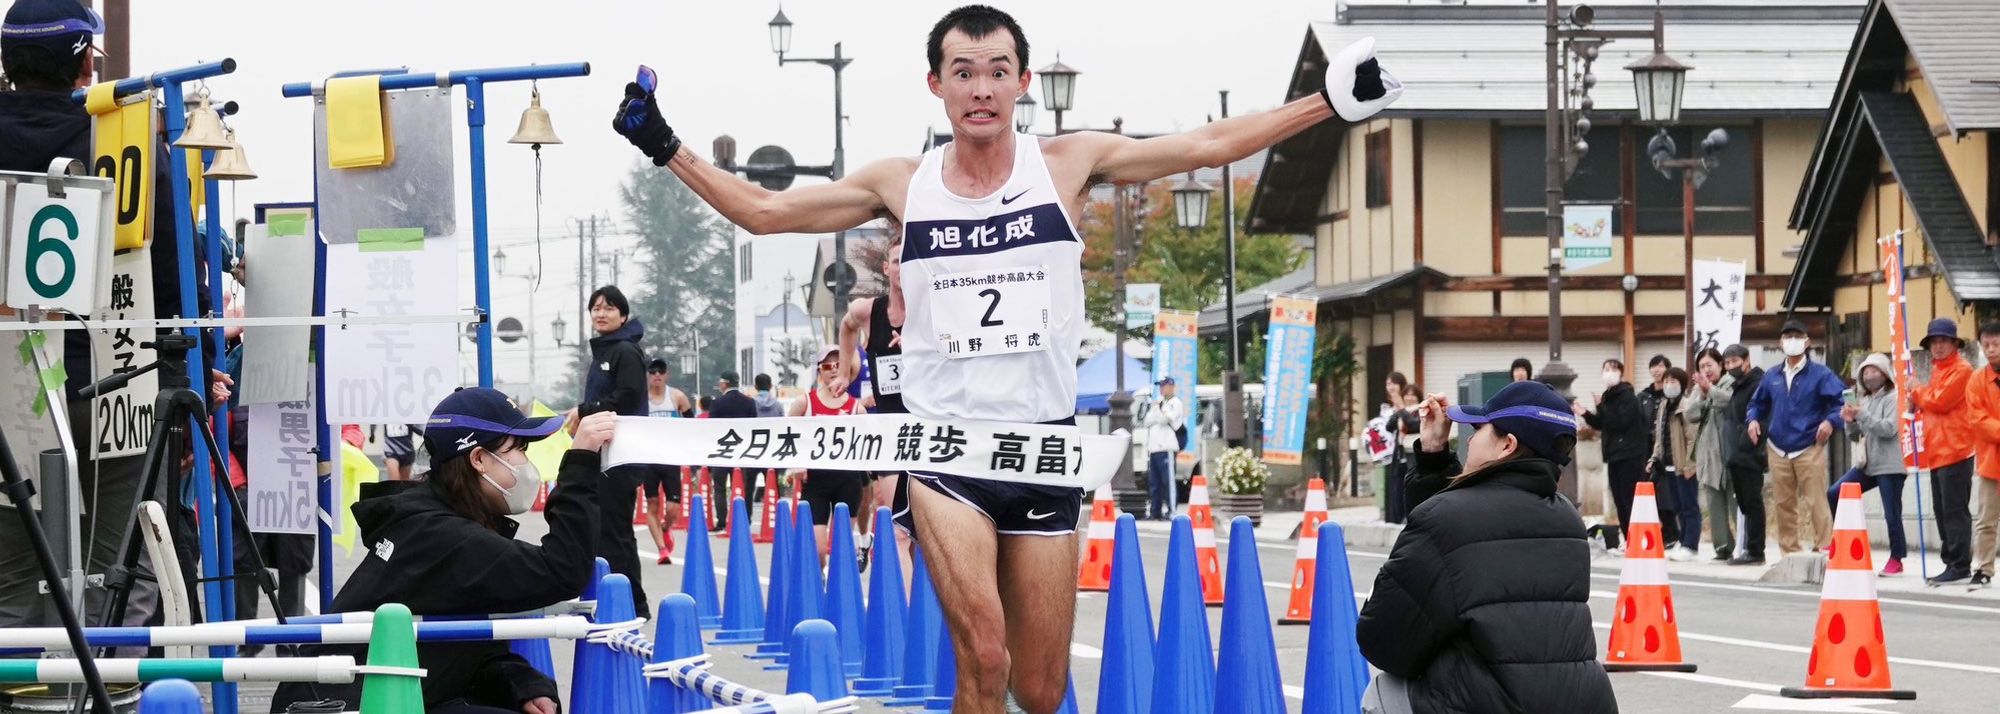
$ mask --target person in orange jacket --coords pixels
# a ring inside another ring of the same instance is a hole
[[[1996,530],[2000,528],[2000,363],[2000,328],[2000,321],[1990,321],[1981,325],[1977,337],[1988,364],[1975,372],[1968,386],[1969,424],[1977,453],[1978,478],[1971,484],[1981,505],[1979,520],[1974,527],[1975,540],[1971,555],[1977,558],[1977,567],[1970,575],[1970,585],[1975,589],[1989,587],[1995,570],[1996,551],[2000,549],[2000,540],[1996,540]],[[1964,508],[1965,494],[1960,492],[1960,509]]]
[[[1973,376],[1971,368],[1960,354],[1965,342],[1957,336],[1955,321],[1942,317],[1932,320],[1920,345],[1933,358],[1930,383],[1913,381],[1908,394],[1921,419],[1924,437],[1918,467],[1932,471],[1932,488],[1945,571],[1927,581],[1934,586],[1964,580],[1970,576],[1971,530],[1968,506],[1974,465],[1967,392]]]

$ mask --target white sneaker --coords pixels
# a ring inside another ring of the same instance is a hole
[[[1685,562],[1693,560],[1698,554],[1691,549],[1684,547],[1677,547],[1668,551],[1667,556],[1669,560],[1677,562]]]

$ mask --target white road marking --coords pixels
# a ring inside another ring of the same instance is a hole
[[[1673,587],[1690,587],[1767,594],[1786,595],[1817,600],[1822,596],[1817,590],[1801,590],[1692,581],[1675,581]],[[2000,615],[2000,608],[1884,597],[1877,600],[1885,605],[1911,606]],[[1619,576],[1614,573],[1592,572],[1592,578],[1617,581]]]
[[[1746,639],[1693,633],[1682,630],[1679,635],[1684,639],[1791,653],[1810,654],[1810,648],[1801,646],[1778,644]],[[2000,667],[1994,667],[1933,660],[1890,656],[1887,660],[1892,663],[1985,674],[2000,675]],[[1593,622],[1593,626],[1599,629],[1610,630],[1610,624]]]
[[[1103,655],[1102,650],[1092,646],[1081,643],[1072,642],[1070,650],[1072,656],[1087,659],[1102,659]]]
[[[1877,699],[1792,699],[1764,694],[1752,694],[1733,704],[1733,709],[1776,711],[1851,713],[1868,714],[1895,714],[1889,710],[1866,708],[1874,705],[1893,704],[1893,700]]]
[[[1287,698],[1303,700],[1304,696],[1304,690],[1300,687],[1289,685],[1283,685],[1282,689]]]
[[[1676,672],[1640,672],[1647,675],[1715,685],[1748,689],[1761,692],[1770,692],[1775,693],[1781,690],[1780,685],[1743,680],[1732,679],[1700,674]]]

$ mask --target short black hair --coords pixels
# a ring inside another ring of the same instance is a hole
[[[1705,358],[1710,359],[1720,366],[1724,363],[1724,357],[1722,353],[1713,347],[1707,347],[1699,351],[1695,358],[1695,364],[1698,370],[1701,361]]]
[[[666,373],[670,371],[665,360],[661,358],[654,358],[647,364],[647,371],[650,373]]]
[[[1626,372],[1626,368],[1624,363],[1621,360],[1613,358],[1604,360],[1602,366],[1615,368],[1622,374]]]
[[[974,40],[984,38],[1001,29],[1005,29],[1013,35],[1016,58],[1020,65],[1020,70],[1025,70],[1029,60],[1029,45],[1020,26],[1008,13],[989,6],[976,4],[962,6],[949,12],[934,25],[927,38],[927,56],[931,74],[940,73],[943,60],[942,40],[951,30],[958,29]]]
[[[1980,326],[1977,333],[1977,338],[1982,340],[1989,336],[2000,336],[2000,320],[1983,322]]]
[[[630,316],[630,305],[626,297],[616,285],[605,285],[592,292],[586,304],[586,308],[597,303],[600,298],[609,306],[617,310],[621,316]]]
[[[73,87],[83,70],[85,59],[89,53],[62,55],[39,45],[19,44],[5,47],[0,53],[0,70],[16,88],[48,91],[67,90]]]
[[[768,374],[761,373],[754,376],[753,380],[755,388],[759,391],[769,391],[772,387],[772,377]]]
[[[1722,354],[1726,358],[1734,358],[1742,360],[1748,360],[1750,355],[1748,349],[1744,346],[1740,344],[1732,344],[1723,349]]]
[[[1533,370],[1532,363],[1526,358],[1515,358],[1511,364],[1509,369],[1510,375],[1513,370],[1523,370],[1527,372],[1526,377],[1532,379],[1533,375]]]
[[[712,407],[714,399],[712,395],[701,395],[698,400],[698,405],[701,410],[705,412]]]
[[[1649,368],[1657,366],[1664,366],[1670,368],[1674,366],[1670,358],[1664,354],[1657,354],[1650,359],[1648,364]]]

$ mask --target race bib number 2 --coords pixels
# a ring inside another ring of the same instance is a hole
[[[1045,266],[1023,266],[945,274],[932,279],[932,295],[937,348],[947,357],[955,359],[1040,351],[1048,349],[1051,295],[1050,276]]]

